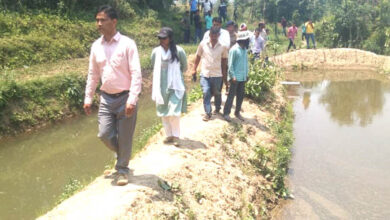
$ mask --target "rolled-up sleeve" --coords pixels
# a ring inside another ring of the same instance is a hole
[[[140,61],[138,52],[136,44],[132,41],[132,42],[128,50],[129,54],[128,59],[129,67],[131,78],[131,84],[129,90],[129,97],[127,101],[128,104],[136,105],[137,101],[138,101],[138,97],[141,91],[142,87],[142,77]]]
[[[95,93],[96,88],[100,80],[100,76],[98,68],[96,61],[96,56],[94,51],[94,47],[92,45],[89,61],[88,76],[86,86],[84,103],[87,104],[92,104],[93,100],[93,97]]]

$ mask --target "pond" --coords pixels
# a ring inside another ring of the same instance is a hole
[[[390,142],[390,83],[379,74],[369,72],[345,71],[341,72],[333,71],[324,72],[312,71],[314,72],[292,73],[287,74],[288,80],[301,82],[299,86],[287,86],[289,97],[293,99],[293,106],[295,115],[293,156],[289,171],[289,187],[295,199],[287,201],[281,208],[275,212],[274,219],[390,219]]]

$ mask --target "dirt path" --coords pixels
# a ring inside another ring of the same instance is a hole
[[[279,95],[275,102],[266,110],[248,100],[244,100],[242,114],[246,120],[242,122],[235,118],[231,124],[224,121],[220,115],[213,116],[213,120],[206,122],[202,121],[203,107],[200,101],[192,105],[188,114],[182,117],[182,140],[180,148],[161,143],[165,136],[162,131],[152,137],[144,151],[131,160],[130,165],[132,172],[129,184],[122,187],[113,185],[115,179],[99,177],[82,191],[67,200],[39,219],[150,219],[154,217],[160,219],[175,217],[182,219],[214,219],[237,219],[247,216],[260,216],[263,208],[273,208],[278,200],[270,191],[270,184],[261,176],[255,173],[248,159],[254,156],[253,145],[260,143],[265,146],[273,142],[273,138],[265,123],[270,120],[276,120],[275,116],[283,102]],[[268,207],[264,207],[266,197],[268,201]],[[165,180],[169,185],[164,184]]]

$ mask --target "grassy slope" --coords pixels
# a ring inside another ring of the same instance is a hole
[[[21,14],[14,13],[3,19],[0,24],[3,28],[0,32],[0,44],[11,39],[24,39],[31,38],[35,39],[17,47],[12,47],[14,52],[25,46],[37,52],[26,50],[26,56],[18,58],[21,63],[14,63],[0,70],[0,137],[15,134],[39,126],[43,123],[54,122],[82,112],[82,104],[84,95],[85,81],[88,65],[88,57],[90,45],[99,35],[94,26],[94,21],[62,19],[58,16],[39,13]],[[172,13],[162,15],[152,12],[149,15],[128,20],[121,20],[118,25],[118,29],[121,33],[129,36],[137,42],[144,77],[147,77],[151,70],[150,55],[153,47],[158,45],[156,34],[161,26],[179,27],[180,16],[179,9],[172,9]],[[75,39],[63,37],[71,44],[79,42],[81,37],[86,47],[79,47],[76,53],[69,52],[66,56],[60,56],[48,59],[40,59],[56,52],[58,48],[49,46],[51,42],[43,44],[46,38],[38,38],[41,36],[52,37],[57,44],[63,41],[56,41],[58,35],[73,28],[72,34],[79,34]],[[191,45],[182,45],[188,54],[193,53],[196,48]],[[181,32],[175,27],[176,35],[181,39]],[[88,27],[90,31],[82,32],[79,28]],[[34,25],[28,26],[30,20]],[[36,47],[35,43],[40,45],[43,47]],[[11,18],[19,17],[15,21]],[[10,57],[13,53],[8,53]]]

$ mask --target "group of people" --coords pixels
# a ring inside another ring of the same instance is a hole
[[[314,24],[313,24],[311,19],[310,18],[307,22],[303,23],[301,27],[302,33],[302,40],[306,39],[307,50],[308,49],[310,49],[310,39],[312,42],[314,50],[316,47],[314,32]],[[287,49],[287,53],[289,51],[292,46],[296,50],[296,46],[294,42],[295,37],[297,36],[298,30],[295,23],[292,23],[292,26],[288,28],[286,33],[287,23],[287,21],[283,16],[281,22],[283,30],[283,34],[289,39],[289,44]]]
[[[87,115],[91,114],[93,100],[96,89],[100,82],[100,101],[98,115],[99,132],[98,136],[107,147],[115,153],[116,157],[115,172],[105,172],[105,175],[115,176],[117,185],[127,185],[130,171],[128,166],[132,150],[132,141],[137,119],[137,104],[142,84],[141,66],[137,47],[135,41],[117,31],[118,14],[113,7],[105,5],[99,8],[95,16],[97,29],[103,35],[92,44],[89,62],[88,75],[85,93],[85,98],[83,108]],[[244,120],[240,113],[244,95],[245,83],[247,79],[249,70],[247,50],[250,42],[250,33],[244,28],[233,36],[228,30],[221,29],[221,18],[214,18],[211,29],[206,33],[198,47],[193,71],[193,81],[197,78],[196,70],[201,60],[200,84],[203,92],[203,102],[205,113],[203,120],[207,121],[211,119],[212,115],[211,98],[214,97],[215,107],[214,113],[218,114],[221,109],[222,100],[221,96],[222,84],[225,83],[228,96],[223,109],[223,118],[228,121],[232,120],[229,116],[234,98],[236,98],[235,116],[240,120]],[[178,145],[180,134],[180,115],[187,110],[187,97],[183,74],[187,68],[187,61],[185,51],[180,46],[176,45],[173,30],[168,27],[162,27],[157,36],[160,45],[152,50],[151,59],[153,70],[152,99],[156,104],[156,114],[161,117],[166,136],[164,143]],[[234,27],[234,23],[230,22],[229,26]]]
[[[118,20],[117,12],[111,7],[106,5],[99,8],[95,16],[97,27],[102,36],[92,43],[84,103],[83,107],[87,115],[91,113],[91,108],[96,88],[100,82],[100,102],[98,114],[99,131],[98,136],[106,146],[116,153],[115,177],[117,185],[124,185],[128,184],[129,162],[132,150],[132,141],[137,119],[137,101],[141,91],[142,77],[139,56],[135,41],[119,33],[116,27]],[[252,34],[244,22],[239,26],[232,21],[226,22],[226,29],[222,29],[222,21],[221,17],[214,17],[211,26],[202,37],[197,49],[195,61],[192,71],[193,82],[197,80],[197,67],[201,64],[199,81],[203,93],[204,121],[209,121],[215,115],[221,115],[224,120],[231,122],[230,115],[234,99],[236,99],[234,114],[238,120],[245,120],[240,113],[244,96],[245,84],[248,79],[249,68],[248,57],[248,50],[253,54],[254,59],[259,59],[264,53],[268,39],[265,23],[261,22]],[[152,99],[156,104],[156,115],[161,117],[166,136],[164,144],[180,145],[180,117],[187,109],[187,96],[183,73],[188,69],[187,60],[185,50],[176,44],[173,30],[169,27],[163,27],[157,35],[159,46],[153,49],[151,56],[151,60],[153,67]],[[227,97],[222,110],[222,88],[225,84]],[[210,101],[214,96],[214,112]],[[294,24],[292,33],[296,34],[296,28]],[[311,31],[306,27],[306,36]]]
[[[212,23],[213,2],[210,0],[189,0],[189,6],[190,10],[185,12],[184,16],[182,20],[183,27],[182,28],[184,32],[184,43],[190,43],[191,37],[190,31],[191,29],[191,25],[194,25],[195,32],[193,38],[194,43],[200,42],[203,37],[203,30],[202,25],[204,20],[205,30],[207,31],[211,29]],[[221,19],[225,22],[227,21],[227,4],[226,0],[220,0],[218,10],[218,14]],[[203,10],[203,19],[200,15]]]

